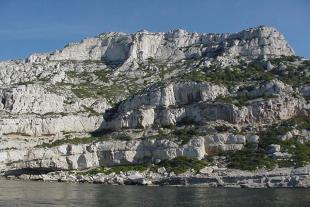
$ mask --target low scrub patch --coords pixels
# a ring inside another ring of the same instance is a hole
[[[182,143],[179,144],[183,145],[186,144],[193,138],[202,134],[199,133],[197,129],[193,128],[184,128],[182,129],[175,129],[172,131],[168,133],[165,133],[161,130],[159,130],[157,135],[150,136],[148,137],[144,137],[147,139],[166,139],[175,140]]]
[[[265,130],[259,133],[260,139],[258,144],[247,144],[243,149],[238,151],[220,152],[220,155],[226,156],[228,160],[228,167],[233,168],[244,170],[255,170],[261,168],[273,169],[275,166],[284,167],[300,167],[304,166],[310,162],[310,142],[302,143],[298,142],[296,137],[293,137],[292,139],[284,141],[279,138],[279,136],[282,136],[293,129],[304,129],[309,130],[309,119],[300,117],[296,117],[289,120],[284,121],[280,123],[272,125]],[[268,154],[268,147],[272,144],[277,144],[281,146],[281,152],[289,153],[293,156],[286,160],[279,160],[271,158]]]
[[[87,113],[89,113],[89,115],[96,116],[102,115],[96,111],[91,107],[88,107],[84,105],[82,105],[82,106]]]
[[[228,159],[228,163],[229,161],[228,167],[237,169],[246,170],[251,170],[249,171],[255,170],[261,168],[273,169],[276,165],[276,161],[269,157],[262,151],[261,150],[256,148],[256,146],[248,144],[242,150],[236,151],[227,152],[223,152],[222,155],[225,155]]]
[[[96,142],[105,141],[109,139],[108,137],[103,136],[101,137],[83,137],[79,138],[65,139],[61,139],[53,141],[49,143],[44,143],[40,145],[38,145],[35,147],[50,148],[58,146],[65,144],[71,144],[75,145],[82,144],[86,144]]]
[[[94,175],[99,173],[108,174],[106,175],[113,173],[120,174],[121,172],[125,173],[129,171],[135,171],[142,172],[147,170],[149,166],[140,164],[138,165],[122,165],[110,167],[100,167],[89,170],[82,173],[80,174],[90,175]]]
[[[197,172],[201,169],[208,165],[208,163],[207,162],[203,160],[199,160],[194,158],[190,158],[182,156],[178,157],[177,157],[171,160],[168,160],[162,161],[158,164],[155,166],[161,167],[165,167],[165,169],[169,172],[173,172],[176,174],[180,174],[185,172],[191,169],[193,169]]]

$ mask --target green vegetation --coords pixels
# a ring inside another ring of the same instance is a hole
[[[177,157],[171,160],[167,160],[161,161],[158,165],[157,163],[157,167],[165,167],[165,169],[169,172],[173,172],[176,174],[180,174],[185,172],[191,169],[193,169],[197,172],[201,169],[208,165],[208,163],[207,162],[203,160],[199,160],[194,158],[190,158],[182,156],[178,157]]]
[[[199,135],[199,134],[196,129],[190,128],[192,129],[181,129],[175,130],[171,133],[176,137],[177,137],[178,140],[182,142],[181,143],[182,145],[187,144],[190,140],[191,139],[194,137]]]
[[[108,73],[106,71],[102,70],[98,70],[94,71],[95,76],[96,75],[99,80],[106,82],[108,81]]]
[[[231,104],[235,104],[234,105],[239,107],[244,106],[246,106],[249,99],[248,97],[244,96],[237,97],[227,96],[223,97],[225,96],[219,96],[213,101],[227,103]]]
[[[103,63],[103,60],[93,60],[87,59],[89,60],[83,60],[82,62],[85,64],[98,64],[96,65],[101,64]]]
[[[120,133],[118,134],[114,136],[113,135],[113,139],[121,140],[126,141],[128,141],[132,139],[131,136],[127,135],[129,134],[124,133]]]
[[[280,142],[279,136],[283,136],[284,135],[288,132],[294,129],[303,129],[310,130],[310,120],[306,117],[295,117],[288,120],[281,122],[281,123],[270,126],[264,131],[260,132],[260,134],[259,134],[261,138],[260,146],[261,148],[265,148],[271,144],[280,144],[281,140]]]
[[[176,68],[172,67],[166,67],[163,66],[159,67],[159,76],[161,81],[164,81],[165,79],[165,77],[166,75],[171,73]]]
[[[86,98],[93,97],[93,93],[91,93],[91,91],[87,89],[83,88],[74,88],[72,89],[71,89],[74,94],[79,98]]]
[[[86,105],[82,105],[82,106],[86,112],[93,116],[97,116],[102,115],[93,109],[93,108],[85,106]]]
[[[66,75],[71,78],[75,78],[79,79],[83,81],[89,81],[87,82],[93,81],[92,72],[85,71],[81,72],[73,71],[66,71]]]
[[[78,73],[75,71],[67,71],[65,72],[68,77],[73,78],[78,76]]]
[[[302,64],[306,67],[310,67],[310,60],[305,60],[305,62],[304,60]]]
[[[48,112],[46,113],[40,116],[43,116],[41,117],[48,116],[65,116],[68,114],[64,112],[55,113],[57,112]],[[37,114],[38,116],[41,114]]]
[[[291,119],[293,122],[293,124],[297,125],[297,129],[301,129],[310,130],[310,119],[308,118],[294,118],[296,119]]]
[[[29,85],[34,84],[37,82],[35,81],[27,81],[25,82],[18,82],[17,85]]]
[[[121,95],[119,94],[124,94],[128,93],[124,87],[126,87],[120,84],[114,84],[110,86],[106,86],[95,84],[92,82],[82,82],[78,84],[74,84],[62,82],[56,84],[56,88],[49,88],[49,90],[55,93],[55,92],[65,90],[63,89],[68,89],[72,91],[77,97],[82,98],[89,98],[93,97],[94,98],[103,97],[108,99],[108,101],[113,102]]]
[[[274,70],[272,71],[278,79],[294,87],[297,87],[301,85],[306,83],[310,83],[310,76],[308,75],[306,75],[306,69],[302,66],[297,67],[297,68],[294,66],[287,66],[285,73],[280,73]]]
[[[181,63],[182,62],[179,62],[172,64],[169,63],[169,60],[157,60],[151,57],[150,56],[147,60],[147,62],[142,63],[138,63],[139,65],[139,70],[144,72],[144,76],[140,78],[144,79],[144,85],[146,85],[150,83],[154,83],[156,81],[158,82],[163,81],[168,78],[167,74],[168,75],[174,72]]]
[[[276,165],[276,161],[266,155],[263,150],[257,149],[255,145],[247,144],[242,150],[234,151],[224,152],[223,151],[221,155],[225,155],[228,159],[229,164],[228,167],[233,168],[244,170],[255,170],[261,168],[273,169]]]
[[[53,141],[49,143],[44,143],[40,145],[35,146],[37,147],[48,148],[59,146],[65,144],[71,144],[76,145],[81,144],[85,144],[97,142],[104,141],[108,140],[110,138],[103,136],[99,137],[78,137],[70,139],[61,139]]]
[[[277,65],[283,62],[294,62],[298,60],[301,60],[301,57],[292,55],[293,56],[285,56],[281,55],[283,56],[276,58],[272,58],[268,60],[274,65]]]
[[[296,87],[302,84],[310,82],[310,77],[304,74],[305,72],[305,67],[307,67],[309,63],[307,61],[303,61],[302,66],[297,67],[291,64],[287,64],[285,72],[281,71],[278,71],[277,67],[270,71],[266,71],[264,63],[257,62],[253,62],[247,65],[241,65],[238,67],[231,67],[221,68],[212,66],[207,68],[202,68],[194,70],[187,74],[183,74],[179,78],[186,80],[194,81],[199,82],[211,82],[217,84],[223,84],[229,87],[233,86],[242,82],[263,81],[275,79],[278,79],[286,83]],[[293,62],[297,57],[290,56],[270,60],[272,63],[277,65],[283,62]]]
[[[87,72],[89,71],[78,72],[73,70],[71,71],[66,71],[67,77],[79,79],[79,84],[65,83],[66,82],[57,83],[57,85],[60,89],[64,87],[70,89],[77,97],[82,98],[87,98],[94,97],[92,98],[102,97],[106,97],[109,101],[113,102],[116,97],[127,92],[125,86],[121,84],[114,83],[114,84],[108,86],[104,86],[103,83],[108,82],[111,71],[107,71],[102,69],[98,70]],[[102,82],[96,82],[96,80],[100,80]]]
[[[279,166],[284,167],[290,167],[292,166],[297,167],[301,167],[309,163],[310,163],[310,142],[307,142],[302,144],[296,140],[294,139],[290,139],[292,140],[282,141],[278,142],[277,145],[278,143],[281,147],[281,151],[284,151],[289,153],[293,155],[292,156],[291,159],[278,161]]]
[[[177,140],[182,145],[187,144],[190,140],[191,139],[202,134],[198,132],[195,128],[185,128],[183,129],[175,129],[168,133],[165,133],[161,130],[157,131],[160,133],[157,135],[150,136],[148,137],[144,137],[147,139],[164,139]]]
[[[124,165],[114,166],[109,168],[105,167],[100,167],[92,169],[89,170],[81,173],[80,174],[90,175],[94,175],[99,173],[108,174],[106,175],[113,173],[120,174],[120,172],[124,172],[123,173],[130,171],[135,171],[142,172],[147,170],[148,168],[148,166],[147,165],[139,164],[137,165]]]
[[[278,137],[284,135],[288,132],[294,129],[303,129],[310,130],[310,120],[305,117],[296,117],[278,124],[273,125],[269,127],[264,131],[260,133],[260,140],[259,147],[266,150],[270,144],[277,144],[281,146],[281,151],[287,152],[293,155],[290,160],[282,161],[278,161],[278,166],[302,166],[310,162],[310,141],[302,144],[297,141],[297,137],[293,137],[292,139],[283,141]]]
[[[262,65],[258,64],[252,64],[243,69],[237,68],[227,68],[229,67],[223,68],[212,67],[201,69],[203,70],[195,70],[190,73],[185,75],[183,79],[192,81],[201,82],[212,82],[216,84],[223,84],[227,86],[232,86],[236,84],[237,83],[248,81],[257,80],[255,81],[264,80],[269,80],[273,79],[273,75],[269,72],[265,72],[265,70]]]
[[[290,166],[298,167],[303,166],[308,163],[310,163],[310,142],[302,143],[298,142],[296,137],[286,141],[282,141],[279,137],[285,134],[293,129],[305,129],[309,130],[310,126],[310,120],[306,118],[296,117],[278,124],[270,125],[266,130],[259,133],[260,139],[259,144],[247,144],[243,149],[238,151],[220,152],[220,156],[221,155],[227,156],[229,164],[228,167],[235,168],[243,170],[255,170],[264,167],[268,169],[271,169],[278,165],[278,166],[283,167],[292,167]],[[281,151],[286,152],[292,155],[291,159],[285,160],[277,160],[267,156],[268,148],[272,144],[277,144],[281,146]]]

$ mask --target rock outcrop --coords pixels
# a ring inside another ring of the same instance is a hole
[[[103,60],[110,63],[130,63],[133,61],[144,61],[150,58],[161,60],[171,59],[174,60],[179,60],[187,58],[196,58],[200,57],[215,58],[233,58],[239,56],[245,56],[249,58],[255,58],[266,55],[277,56],[283,55],[286,56],[294,55],[293,51],[286,41],[281,33],[271,27],[257,27],[234,34],[206,34],[192,33],[179,29],[171,31],[167,33],[154,33],[146,31],[141,31],[133,34],[115,33],[105,33],[93,38],[86,39],[79,43],[72,43],[66,46],[63,50],[57,51],[45,57],[39,56],[32,56],[29,60],[30,62],[44,60]]]
[[[154,124],[155,119],[159,119],[159,122],[167,125],[176,124],[177,120],[183,118],[186,110],[183,106],[187,106],[199,102],[205,102],[214,100],[218,96],[224,96],[229,93],[225,87],[211,84],[206,84],[190,82],[181,82],[177,83],[171,83],[165,86],[152,87],[142,94],[133,97],[121,103],[113,114],[106,117],[108,121],[103,123],[103,128],[111,129],[132,128],[142,127],[143,128],[150,126]],[[195,111],[190,108],[191,113],[195,113]]]
[[[200,84],[188,82],[182,83],[172,83],[166,86],[153,89],[152,88],[142,94],[133,97],[120,104],[112,113],[106,117],[107,121],[103,123],[102,128],[107,129],[136,128],[147,128],[155,123],[164,126],[174,125],[178,123],[186,121],[194,123],[203,123],[209,121],[223,120],[228,122],[237,124],[256,123],[266,123],[278,120],[286,120],[300,113],[304,105],[304,101],[292,96],[293,90],[291,87],[279,81],[272,80],[263,83],[250,91],[240,93],[236,96],[245,95],[250,99],[245,106],[238,107],[231,103],[224,103],[215,101],[217,97],[230,96],[228,90],[223,86],[208,84]]]
[[[0,161],[2,170],[25,169],[33,168],[38,169],[65,170],[81,170],[94,167],[105,166],[151,163],[157,161],[171,159],[180,156],[202,159],[205,155],[204,138],[196,138],[191,140],[186,145],[181,145],[174,141],[162,139],[163,140],[157,140],[153,139],[147,140],[117,141],[107,141],[95,143],[75,145],[71,144],[66,144],[55,147],[47,148],[38,146],[34,148],[27,149],[17,149],[3,150],[0,154],[1,159]]]

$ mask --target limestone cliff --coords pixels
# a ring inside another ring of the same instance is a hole
[[[261,26],[236,33],[210,34],[189,32],[179,29],[164,33],[141,31],[131,34],[111,32],[66,45],[63,49],[44,54],[34,54],[24,60],[19,60],[0,62],[0,135],[0,167],[2,171],[24,169],[81,170],[93,167],[148,163],[155,163],[181,156],[202,159],[215,155],[220,151],[230,151],[241,150],[253,143],[260,147],[281,142],[276,140],[292,140],[302,144],[309,143],[309,130],[308,125],[310,108],[309,103],[309,61],[297,57],[283,35],[272,27]],[[280,127],[290,121],[296,124],[286,125],[285,133],[272,134],[273,143],[267,141],[266,132],[270,126]],[[297,152],[291,149],[278,151],[268,157],[276,160]]]

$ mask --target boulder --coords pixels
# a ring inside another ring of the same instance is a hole
[[[258,143],[260,138],[259,137],[258,135],[250,135],[246,136],[246,141],[250,143]]]
[[[206,167],[205,167],[199,170],[199,173],[204,174],[211,174],[213,172],[213,168],[208,166]]]
[[[270,145],[269,146],[268,153],[272,154],[276,152],[280,152],[281,148],[281,146],[276,144],[272,144]]]

